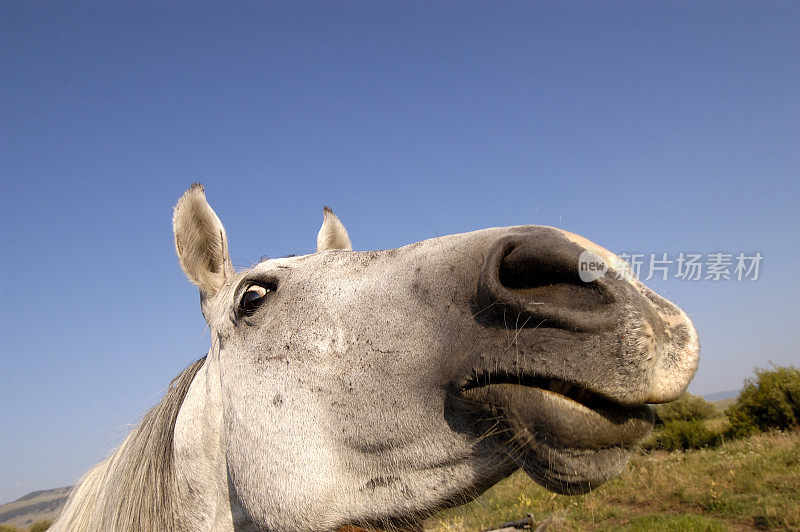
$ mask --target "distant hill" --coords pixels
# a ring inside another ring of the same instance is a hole
[[[721,414],[722,413],[735,403],[741,390],[727,390],[705,395],[703,398],[715,405]]]
[[[26,528],[36,521],[46,519],[54,519],[67,499],[71,487],[63,487],[49,490],[34,491],[12,502],[0,505],[0,524]]]
[[[738,397],[740,390],[729,390],[717,392],[709,394],[703,396],[704,399],[711,402],[719,401],[727,399],[734,399]]]

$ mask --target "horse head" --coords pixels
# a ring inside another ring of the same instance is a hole
[[[551,227],[523,226],[489,229],[431,239],[392,250],[354,252],[341,221],[326,207],[316,254],[264,261],[240,272],[231,266],[225,229],[206,201],[201,185],[193,185],[179,201],[174,212],[175,243],[182,268],[200,290],[202,311],[211,331],[212,346],[202,371],[195,377],[175,426],[176,467],[182,483],[207,496],[205,505],[229,506],[234,527],[268,530],[334,529],[347,524],[384,524],[424,517],[428,512],[468,500],[520,467],[544,487],[562,493],[583,493],[620,474],[633,448],[653,427],[649,404],[674,400],[685,390],[697,367],[699,349],[696,331],[685,313],[626,274],[617,256],[577,235]],[[587,280],[578,266],[587,253],[604,264],[598,274]]]

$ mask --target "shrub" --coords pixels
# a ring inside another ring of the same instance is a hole
[[[771,370],[755,368],[756,377],[745,380],[745,385],[736,403],[726,411],[731,427],[731,435],[741,437],[760,431],[775,429],[789,430],[800,428],[800,369],[793,367],[776,367]]]
[[[672,421],[689,421],[706,419],[714,417],[718,415],[718,411],[715,406],[701,397],[686,392],[675,401],[655,407],[655,413],[656,423],[660,425]]]
[[[680,420],[668,421],[649,439],[643,443],[643,447],[648,450],[653,450],[657,449],[670,451],[702,448],[718,446],[721,442],[721,435],[708,429],[702,420],[696,419],[692,420]]]
[[[43,532],[50,528],[53,523],[53,520],[40,520],[33,523],[30,527],[29,532]]]

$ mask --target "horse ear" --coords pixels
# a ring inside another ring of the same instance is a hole
[[[326,206],[323,211],[323,222],[317,236],[317,251],[322,251],[335,249],[348,250],[352,250],[352,246],[347,231],[342,223],[330,208]]]
[[[228,250],[227,239],[223,225],[206,200],[202,184],[194,183],[180,198],[174,210],[173,221],[175,244],[181,267],[191,282],[199,287],[203,295],[209,297],[214,296],[231,276],[233,271]]]

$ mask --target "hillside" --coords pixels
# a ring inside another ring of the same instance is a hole
[[[39,520],[51,519],[55,517],[68,496],[71,487],[63,487],[49,490],[34,491],[12,502],[0,505],[0,524],[24,528]]]

